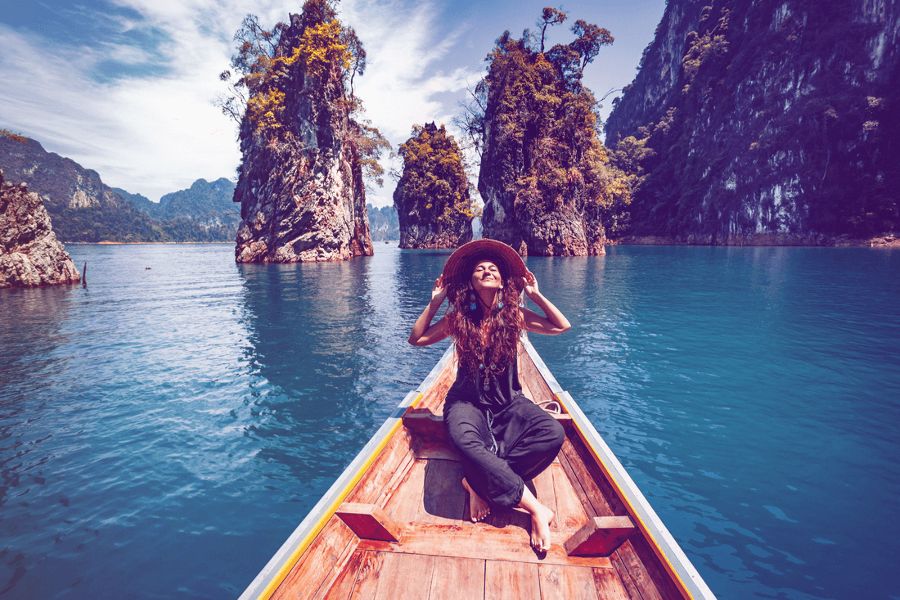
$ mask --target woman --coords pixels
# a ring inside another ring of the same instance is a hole
[[[517,350],[521,330],[543,334],[560,334],[571,328],[568,320],[539,290],[537,281],[516,252],[506,244],[492,240],[477,240],[463,245],[452,254],[434,285],[431,301],[414,324],[408,342],[420,346],[430,345],[450,336],[454,339],[458,360],[457,378],[447,394],[444,410],[444,419],[451,439],[462,455],[465,478],[461,482],[469,494],[471,519],[476,522],[487,516],[492,508],[522,508],[531,515],[531,545],[538,552],[546,552],[551,545],[550,526],[554,513],[539,501],[524,483],[548,467],[558,452],[564,437],[563,429],[556,420],[522,394],[517,369]],[[522,290],[544,312],[543,317],[519,305]],[[449,298],[449,310],[436,324],[431,322],[445,298]]]

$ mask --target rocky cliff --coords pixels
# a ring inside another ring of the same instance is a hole
[[[399,153],[403,161],[402,173],[393,196],[399,219],[401,248],[454,248],[472,239],[472,229],[473,207],[469,192],[469,184],[466,175],[459,146],[442,124],[439,128],[433,122],[413,128],[412,136],[400,146]]]
[[[103,183],[97,172],[83,167],[71,159],[46,151],[36,140],[0,131],[0,166],[5,172],[8,180],[25,182],[31,190],[39,194],[53,221],[56,233],[62,241],[94,242],[106,240],[119,241],[160,241],[167,238],[158,225]]]
[[[373,253],[366,210],[363,174],[366,129],[350,117],[358,105],[350,90],[350,82],[357,69],[360,45],[351,30],[341,25],[331,4],[324,0],[307,0],[301,15],[291,14],[289,23],[278,25],[273,36],[278,40],[271,53],[237,55],[234,64],[245,65],[243,81],[250,95],[239,132],[243,158],[233,199],[241,204],[242,221],[238,231],[235,254],[237,262],[288,262],[342,260]]]
[[[843,236],[862,238],[897,230],[900,181],[900,40],[899,3],[895,0],[849,0],[845,2],[816,2],[812,0],[671,0],[641,62],[639,73],[616,102],[605,129],[609,146],[623,139],[628,148],[644,147],[644,177],[631,206],[631,234],[692,243],[733,244],[831,244]]]
[[[554,9],[544,9],[540,41],[527,30],[521,39],[513,39],[507,31],[500,37],[488,58],[488,73],[477,89],[479,105],[472,111],[476,118],[469,120],[470,128],[481,134],[483,142],[478,188],[485,204],[482,218],[483,236],[504,241],[523,253],[542,255],[576,255],[603,254],[606,240],[606,214],[612,206],[630,200],[626,177],[613,164],[597,133],[596,98],[581,82],[584,69],[613,38],[608,30],[579,20],[571,28],[576,37],[572,42],[544,49],[545,27],[566,21],[567,15]]]
[[[5,181],[4,174],[0,170],[0,288],[14,286],[36,286],[48,284],[76,283],[81,279],[77,269],[52,230],[50,217],[37,193],[28,191],[24,183],[16,184]]]

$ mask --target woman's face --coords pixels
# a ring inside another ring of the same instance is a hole
[[[471,283],[474,290],[489,289],[497,290],[502,288],[503,284],[502,278],[499,269],[495,263],[488,260],[477,263],[473,270],[471,277]]]

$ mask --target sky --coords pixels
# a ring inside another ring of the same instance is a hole
[[[236,125],[215,106],[214,100],[226,90],[217,75],[227,68],[234,47],[233,36],[244,16],[252,12],[268,28],[302,7],[302,0],[0,0],[0,127],[37,139],[47,150],[71,158],[83,166],[98,171],[104,183],[158,200],[161,195],[188,187],[195,179],[235,178],[240,159]],[[468,93],[485,73],[485,57],[505,29],[517,37],[537,20],[543,6],[558,6],[569,13],[569,22],[552,30],[551,43],[573,40],[569,27],[578,18],[610,29],[616,43],[603,49],[585,72],[585,82],[599,98],[632,82],[643,48],[650,42],[665,7],[665,0],[601,0],[558,3],[524,0],[486,2],[438,0],[343,0],[338,6],[340,20],[355,28],[368,53],[366,74],[355,81],[356,94],[364,101],[367,117],[385,134],[394,149],[409,137],[412,125],[432,121],[451,125]],[[387,176],[383,188],[371,186],[366,199],[377,206],[391,205],[395,181]],[[601,102],[600,115],[605,120],[617,91]],[[382,161],[386,167],[397,169],[401,165],[396,157]]]

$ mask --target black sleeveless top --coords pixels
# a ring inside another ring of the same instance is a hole
[[[493,374],[482,368],[474,372],[465,368],[460,362],[456,378],[446,396],[446,402],[468,401],[483,409],[489,410],[493,413],[497,413],[508,405],[517,394],[521,394],[521,388],[518,375],[517,360],[515,357],[498,373]]]

